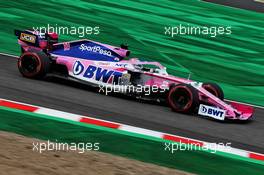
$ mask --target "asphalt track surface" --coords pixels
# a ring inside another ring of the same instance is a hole
[[[264,136],[263,132],[264,126],[264,109],[255,109],[255,114],[252,121],[245,123],[226,123],[214,121],[200,117],[180,114],[172,112],[168,107],[126,99],[120,97],[108,96],[103,95],[82,87],[72,82],[59,81],[56,79],[50,79],[45,81],[28,79],[21,76],[17,69],[17,58],[0,55],[0,98],[8,99],[36,105],[55,109],[78,114],[89,116],[130,125],[178,135],[192,138],[210,142],[221,143],[231,142],[231,146],[261,153],[264,153]]]
[[[258,0],[260,1],[254,0],[203,0],[205,1],[214,3],[218,4],[222,4],[222,5],[234,7],[244,9],[250,10],[258,12],[260,12],[264,13],[264,1]]]

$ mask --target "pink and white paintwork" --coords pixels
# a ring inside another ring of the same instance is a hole
[[[31,43],[21,40],[20,35],[23,31],[16,31],[16,35],[18,36],[18,42],[21,46],[23,52],[43,52],[49,57],[51,64],[64,66],[67,71],[67,77],[84,82],[91,83],[95,85],[106,86],[116,86],[113,79],[123,77],[123,75],[130,75],[135,74],[147,77],[141,81],[140,85],[151,87],[155,86],[169,91],[173,85],[185,84],[194,88],[198,92],[200,104],[205,104],[213,107],[217,110],[218,109],[224,111],[224,118],[219,119],[247,120],[253,116],[253,108],[246,105],[234,102],[228,103],[214,95],[204,88],[202,83],[174,76],[167,73],[166,68],[157,62],[140,61],[138,58],[132,58],[128,60],[124,60],[130,53],[127,47],[117,47],[85,39],[61,43],[56,42],[56,36],[48,34],[44,37],[39,35],[38,34],[27,30],[25,35],[31,35],[36,37],[36,43]],[[49,43],[50,39],[49,37],[55,37],[55,43]],[[152,65],[154,68],[143,69],[147,65]],[[46,46],[45,46],[40,43],[46,43]]]

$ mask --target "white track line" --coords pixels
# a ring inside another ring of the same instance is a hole
[[[143,135],[150,136],[157,138],[179,142],[183,141],[184,144],[186,141],[190,144],[201,144],[203,148],[207,148],[207,150],[224,152],[230,154],[237,155],[242,157],[246,157],[252,159],[260,160],[264,161],[264,154],[257,153],[245,150],[234,148],[230,146],[226,146],[214,143],[210,143],[203,141],[185,137],[178,136],[151,130],[146,129],[133,126],[126,125],[119,123],[93,118],[76,114],[66,112],[47,108],[33,105],[0,98],[0,106],[4,106],[21,110],[25,110],[29,107],[36,108],[29,112],[52,116],[57,118],[61,118],[78,122],[83,122],[88,124],[97,125],[105,127],[110,127],[114,125],[114,129],[126,131],[131,133],[135,133]],[[24,105],[19,107],[13,105]],[[89,119],[85,121],[82,119]],[[9,104],[5,103],[8,102]]]
[[[1,55],[12,57],[17,58],[19,57],[14,55],[3,53],[0,52],[0,56]]]

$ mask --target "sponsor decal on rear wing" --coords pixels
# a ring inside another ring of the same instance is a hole
[[[25,31],[15,30],[15,34],[18,38],[20,40],[24,42],[26,42],[32,45],[36,45],[34,46],[38,45],[38,36],[27,31]]]

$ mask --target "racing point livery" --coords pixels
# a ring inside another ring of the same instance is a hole
[[[27,30],[23,31],[15,30],[15,34],[18,38],[18,42],[21,47],[21,55],[18,60],[18,69],[23,76],[29,78],[43,78],[48,75],[57,76],[76,81],[100,88],[101,91],[108,91],[125,94],[130,97],[135,97],[141,99],[154,101],[168,105],[173,111],[188,114],[196,114],[219,120],[231,119],[232,120],[247,120],[253,116],[253,108],[240,103],[232,102],[228,103],[224,101],[224,94],[221,88],[215,83],[202,83],[169,75],[164,67],[159,62],[153,62],[141,61],[137,58],[125,59],[130,53],[127,46],[122,44],[120,47],[113,46],[85,39],[67,42],[58,43],[58,35],[55,33],[41,33],[37,31]]]

